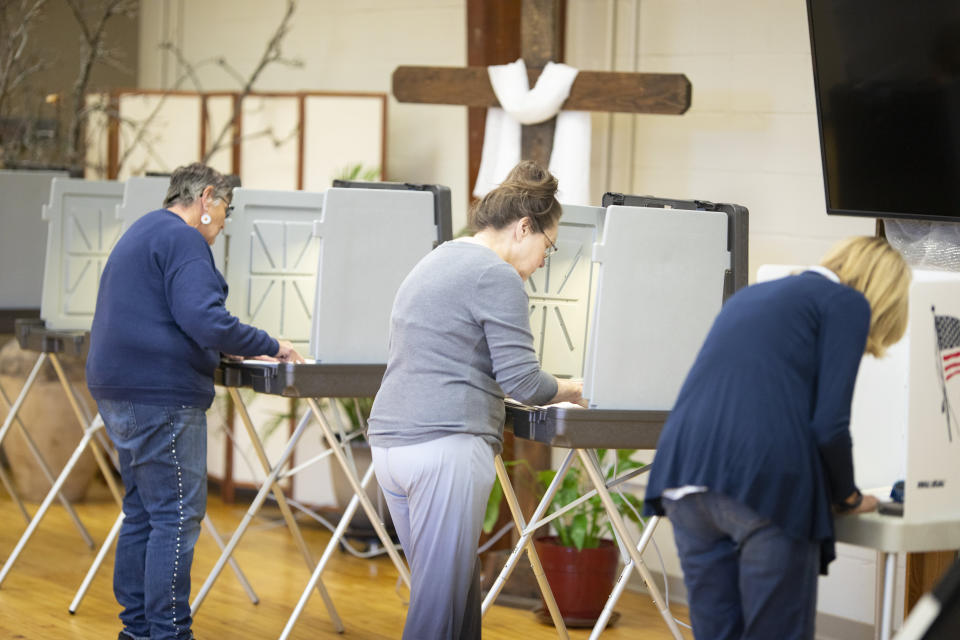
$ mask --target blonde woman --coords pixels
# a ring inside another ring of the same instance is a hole
[[[666,514],[672,523],[688,593],[694,636],[713,640],[749,638],[814,638],[817,577],[834,558],[833,512],[863,512],[875,509],[876,499],[861,494],[854,482],[849,417],[855,379],[863,353],[879,356],[903,336],[906,326],[910,271],[903,257],[882,238],[856,237],[839,244],[816,266],[796,275],[747,287],[728,301],[717,318],[683,386],[660,439],[646,495],[646,514]]]

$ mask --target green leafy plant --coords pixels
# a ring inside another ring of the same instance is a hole
[[[374,399],[373,397],[363,397],[361,398],[342,398],[338,399],[341,408],[348,418],[350,423],[350,431],[364,430],[371,410]]]
[[[552,522],[561,545],[581,550],[599,547],[601,539],[613,537],[613,529],[599,496],[594,495]],[[578,463],[569,469],[550,505],[550,512],[558,511],[593,488],[587,476]],[[635,449],[610,450],[599,449],[597,454],[605,480],[609,483],[615,477],[636,469],[644,468],[645,464],[631,459]],[[642,500],[629,493],[612,490],[611,496],[621,515],[634,523],[641,524],[639,515],[643,505]],[[484,521],[484,531],[489,533],[497,521],[503,497],[503,491],[498,479],[492,488]],[[538,489],[542,496],[557,475],[555,469],[536,472]],[[527,465],[526,461],[516,461],[512,464],[521,463]]]
[[[377,181],[381,180],[380,171],[380,167],[366,167],[361,162],[347,165],[340,169],[335,178],[339,180],[354,181]]]

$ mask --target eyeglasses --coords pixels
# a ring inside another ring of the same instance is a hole
[[[227,205],[225,208],[225,218],[230,218],[231,214],[234,209],[234,205]]]
[[[544,232],[544,236],[548,239],[549,247],[545,248],[544,255],[545,259],[550,257],[555,254],[558,250],[558,248],[555,244],[553,240],[551,240]]]

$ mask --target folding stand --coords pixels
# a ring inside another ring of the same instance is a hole
[[[107,537],[103,543],[68,609],[71,614],[76,613],[94,577],[119,533],[125,515],[121,511]],[[231,558],[229,562],[238,580],[253,604],[259,604],[259,599],[235,559]],[[224,548],[224,544],[220,535],[209,516],[204,516],[203,523],[222,552]]]
[[[893,633],[894,602],[896,565],[898,553],[940,551],[960,548],[960,520],[953,519],[913,522],[897,516],[886,515],[874,512],[836,517],[834,521],[836,541],[848,544],[875,549],[877,553],[877,574],[874,637],[878,640],[889,640]]]
[[[250,507],[193,602],[192,610],[197,611],[270,491],[274,494],[286,522],[312,574],[309,584],[301,602],[305,602],[314,587],[319,591],[337,631],[342,633],[344,628],[320,577],[333,550],[339,542],[358,502],[364,509],[404,581],[409,585],[409,575],[375,509],[363,490],[372,475],[369,470],[362,482],[358,477],[348,450],[344,454],[345,442],[339,441],[317,402],[320,397],[364,397],[376,394],[385,365],[341,365],[269,363],[256,361],[240,362],[224,362],[217,373],[217,383],[227,387],[267,476]],[[331,454],[336,458],[355,492],[352,509],[348,509],[318,564],[310,553],[277,481],[300,470],[317,460]],[[271,466],[239,392],[238,387],[249,387],[260,393],[303,398],[308,402],[309,410],[300,421],[276,464]],[[317,420],[329,447],[327,452],[286,472],[282,472],[310,421],[311,413]]]
[[[504,465],[499,456],[495,459],[496,470],[520,535],[518,542],[483,602],[482,613],[486,614],[515,567],[521,553],[526,550],[545,601],[560,638],[568,638],[566,626],[561,618],[532,541],[533,533],[570,509],[595,495],[599,496],[622,549],[630,558],[589,638],[597,638],[603,630],[632,570],[636,570],[644,581],[660,613],[675,639],[683,637],[660,592],[642,559],[641,555],[659,520],[655,517],[649,521],[638,541],[634,542],[608,490],[645,470],[635,470],[606,483],[594,449],[654,449],[668,412],[662,411],[599,410],[525,407],[507,403],[507,415],[515,436],[569,450],[545,495],[537,507],[529,524],[525,523]],[[555,513],[544,516],[572,463],[574,454],[578,455],[594,489]]]
[[[16,333],[22,349],[41,352],[20,393],[12,405],[0,430],[0,444],[16,419],[17,415],[44,362],[48,360],[53,366],[84,434],[77,446],[15,547],[0,571],[0,585],[6,577],[23,548],[40,523],[53,500],[61,495],[62,486],[89,444],[92,452],[114,498],[118,504],[122,504],[122,492],[115,481],[112,468],[99,444],[93,438],[103,424],[98,415],[90,421],[64,372],[58,354],[85,355],[88,333],[72,331],[48,331],[41,320],[16,320]],[[70,508],[74,521],[80,522]]]
[[[14,420],[30,451],[48,482],[52,485],[55,479],[49,466],[44,459],[32,437],[21,420],[17,416]],[[93,549],[94,543],[88,532],[76,513],[72,505],[61,492],[57,494],[61,503],[67,511],[88,547]],[[30,517],[24,505],[7,474],[0,467],[0,479],[10,495],[17,505],[27,524],[30,522]],[[4,390],[0,387],[0,399],[3,403],[4,408],[9,414],[12,410],[12,404]]]

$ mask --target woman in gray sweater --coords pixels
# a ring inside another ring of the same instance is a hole
[[[368,427],[376,474],[411,569],[411,599],[403,634],[406,640],[480,638],[480,590],[477,548],[485,508],[495,476],[493,456],[501,451],[505,394],[525,403],[581,402],[582,384],[558,379],[541,370],[534,349],[524,282],[555,249],[561,206],[556,199],[557,179],[533,162],[523,162],[513,169],[502,184],[482,198],[468,213],[473,236],[442,244],[417,264],[401,285],[393,306],[387,369],[371,413]]]

